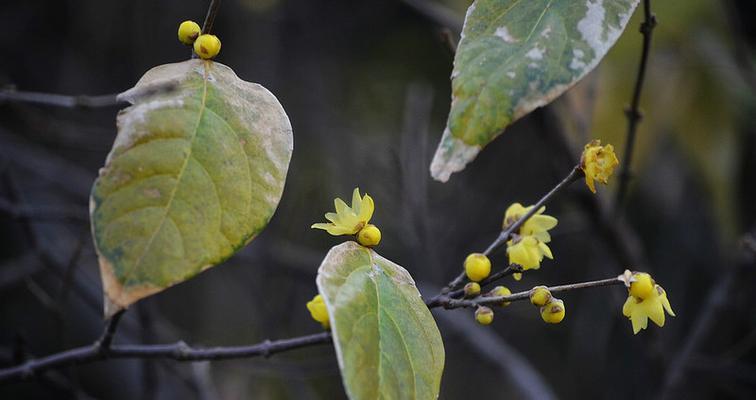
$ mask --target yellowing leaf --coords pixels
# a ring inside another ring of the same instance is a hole
[[[93,234],[98,254],[106,301],[106,314],[110,314],[140,299],[188,279],[200,272],[221,262],[254,238],[268,223],[281,197],[293,146],[292,131],[287,115],[275,97],[260,85],[240,80],[228,66],[210,61],[191,60],[159,66],[147,72],[135,86],[119,96],[133,104],[119,113],[117,120],[118,132],[114,145],[92,189],[90,208]],[[165,91],[166,86],[176,86],[175,90]]]
[[[476,0],[468,9],[461,38],[455,57],[452,75],[452,102],[446,128],[431,165],[431,174],[436,180],[447,181],[451,174],[461,170],[476,157],[479,151],[501,133],[511,123],[535,109],[545,105],[563,93],[594,68],[616,41],[625,27],[639,0]]]
[[[331,249],[320,266],[317,279],[318,288],[326,303],[330,317],[334,343],[345,389],[351,400],[370,399],[434,399],[438,397],[445,356],[441,337],[432,315],[421,298],[409,273],[403,268],[380,256],[372,250],[351,242],[346,242]]]

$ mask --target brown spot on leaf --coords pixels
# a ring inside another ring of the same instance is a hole
[[[145,189],[144,191],[144,195],[149,198],[159,198],[161,195],[161,193],[159,189],[153,188],[149,188],[151,189]]]

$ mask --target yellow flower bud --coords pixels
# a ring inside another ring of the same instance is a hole
[[[178,38],[183,44],[188,45],[192,45],[201,33],[201,28],[197,23],[193,21],[188,20],[183,22],[179,25],[178,34]]]
[[[560,323],[564,319],[565,315],[565,309],[563,301],[559,299],[552,298],[550,302],[541,307],[540,310],[541,315],[544,322],[553,324]]]
[[[320,322],[324,328],[328,329],[330,326],[330,322],[328,313],[323,297],[319,294],[306,304],[307,308],[310,312],[312,317],[315,321]]]
[[[552,296],[550,292],[547,287],[543,286],[536,286],[530,290],[529,296],[531,304],[540,307],[544,306],[552,300]]]
[[[630,283],[629,294],[639,299],[646,299],[653,294],[655,282],[649,274],[640,272],[632,275],[630,279]]]
[[[215,57],[219,52],[221,48],[221,43],[217,36],[208,34],[203,34],[196,39],[194,43],[194,51],[200,58],[205,59],[211,59]]]
[[[475,314],[475,318],[478,323],[482,325],[488,325],[492,323],[494,316],[493,310],[490,308],[485,306],[481,306],[476,309]]]
[[[522,278],[522,273],[513,273],[513,277],[516,281],[520,281]]]
[[[464,262],[465,273],[470,280],[476,282],[481,281],[489,276],[491,269],[491,263],[488,257],[480,253],[473,253],[468,255]]]
[[[502,296],[508,296],[512,294],[510,290],[507,287],[503,286],[496,286],[490,293],[491,296],[501,297]],[[502,308],[511,304],[511,302],[503,302],[499,304]]]
[[[471,283],[467,283],[464,287],[464,296],[468,298],[473,297],[474,297],[480,294],[481,290],[481,289],[480,285],[476,282],[469,282]]]
[[[584,150],[581,156],[580,167],[584,172],[586,184],[593,193],[596,193],[594,181],[597,181],[603,184],[607,184],[609,179],[619,162],[611,144],[602,147],[599,140],[594,140],[585,146]]]
[[[367,224],[358,232],[357,237],[359,243],[364,246],[369,247],[376,246],[380,242],[381,238],[381,232],[376,226],[371,224]]]

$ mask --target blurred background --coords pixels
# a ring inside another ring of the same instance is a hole
[[[166,343],[181,340],[194,345],[238,345],[319,332],[303,304],[315,294],[316,269],[329,248],[343,240],[308,228],[332,207],[333,197],[348,198],[355,186],[374,197],[383,240],[377,251],[408,269],[428,297],[458,273],[467,253],[481,250],[497,236],[505,208],[513,202],[532,203],[568,173],[582,144],[595,137],[624,150],[626,120],[623,111],[630,99],[641,48],[640,12],[599,67],[566,95],[517,122],[483,151],[469,167],[444,184],[432,181],[427,170],[449,110],[452,54],[439,33],[447,27],[457,38],[468,0],[224,0],[214,30],[224,43],[218,61],[231,66],[241,78],[265,85],[286,108],[294,129],[295,148],[282,201],[267,230],[226,263],[131,307],[122,321],[115,343]],[[626,268],[649,271],[667,291],[677,317],[635,335],[620,309],[627,293],[619,287],[590,289],[563,295],[568,315],[562,324],[546,327],[534,307],[520,302],[498,312],[492,327],[476,326],[471,310],[434,311],[448,354],[440,398],[756,398],[756,315],[752,293],[755,281],[753,249],[756,208],[756,30],[752,22],[756,6],[751,0],[689,1],[651,1],[658,20],[641,107],[645,116],[639,128],[633,178],[622,214],[612,212],[617,179],[594,196],[581,184],[575,184],[549,204],[547,213],[560,218],[551,243],[555,258],[519,282],[505,281],[512,291],[616,276]],[[0,100],[0,367],[93,342],[103,330],[101,284],[89,230],[87,206],[90,187],[114,140],[117,108],[71,109]],[[0,8],[0,85],[26,91],[97,95],[127,90],[151,66],[188,59],[189,51],[176,40],[177,24],[186,19],[203,21],[208,1],[166,0],[5,0]],[[111,399],[344,399],[333,347],[325,345],[258,359],[195,363],[155,360],[113,360],[52,371],[30,380],[0,386],[0,398]],[[505,266],[505,254],[493,258],[495,268]]]

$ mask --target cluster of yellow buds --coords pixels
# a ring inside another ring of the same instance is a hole
[[[178,38],[181,43],[189,46],[193,46],[194,51],[201,59],[212,59],[218,54],[221,48],[221,43],[217,36],[209,34],[203,34],[202,35],[200,25],[193,21],[188,20],[181,23],[178,30]]]
[[[648,319],[650,319],[661,328],[665,323],[665,312],[674,317],[675,315],[672,309],[665,290],[659,285],[654,280],[648,273],[638,272],[632,272],[627,270],[617,278],[624,282],[628,290],[628,297],[623,306],[623,314],[631,320],[634,334],[636,334],[642,329],[646,329],[648,324]]]
[[[565,309],[564,302],[560,299],[554,297],[546,286],[537,286],[531,289],[529,297],[531,304],[532,304],[540,308],[540,314],[544,322],[554,324],[559,323],[565,318]]]
[[[475,313],[475,318],[478,323],[482,325],[488,325],[492,323],[494,316],[493,310],[489,307],[485,306],[478,306]],[[508,296],[512,294],[510,290],[506,287],[502,286],[497,286],[489,292],[484,295],[486,297],[499,297]],[[510,302],[503,301],[497,305],[503,307],[509,306]],[[478,284],[473,282],[468,285]],[[467,293],[467,286],[465,288]]]
[[[354,235],[359,243],[364,246],[369,247],[376,246],[381,241],[381,231],[374,225],[368,224],[374,212],[374,200],[367,194],[361,196],[358,188],[354,188],[351,207],[346,204],[342,199],[338,198],[334,200],[335,213],[326,213],[325,218],[330,222],[326,223],[315,223],[310,228],[326,230],[330,234],[334,236],[345,235]]]
[[[552,240],[548,231],[556,226],[558,221],[555,217],[543,214],[546,207],[542,207],[526,221],[520,227],[517,231],[512,233],[512,238],[507,243],[507,252],[510,264],[517,264],[524,270],[539,269],[544,256],[553,260],[553,255],[547,244]],[[506,230],[534,208],[534,206],[524,207],[519,203],[513,203],[506,211],[502,225],[502,229]],[[516,280],[521,280],[521,273],[512,274]]]

